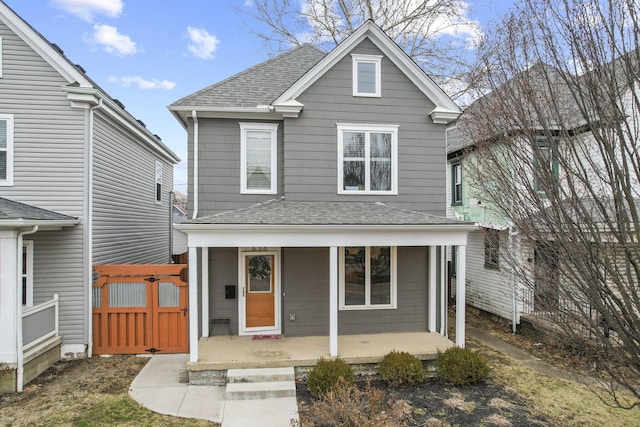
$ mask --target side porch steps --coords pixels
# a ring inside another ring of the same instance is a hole
[[[243,369],[230,369],[227,373],[227,382],[225,396],[226,400],[248,400],[272,398],[296,397],[295,378],[294,367],[287,367],[285,368]]]

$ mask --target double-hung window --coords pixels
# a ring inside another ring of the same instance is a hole
[[[345,247],[340,249],[340,306],[342,310],[359,309],[396,308],[396,247]]]
[[[452,186],[451,190],[452,196],[452,205],[458,205],[462,203],[462,168],[461,163],[457,162],[451,164],[451,180]]]
[[[156,161],[155,174],[155,200],[156,204],[161,204],[162,200],[162,164],[160,161]]]
[[[381,66],[382,56],[376,55],[372,55],[352,54],[353,80],[353,96],[377,97],[381,97]]]
[[[241,133],[241,193],[246,194],[277,194],[277,132],[278,124],[266,123],[240,123]]]
[[[0,114],[0,186],[13,186],[13,165],[14,143],[14,121],[12,115]]]
[[[533,185],[535,191],[546,197],[557,190],[559,174],[559,167],[557,153],[557,146],[555,141],[539,140],[534,148],[533,159],[534,170],[533,171],[534,176]]]
[[[397,143],[398,125],[360,125],[338,124],[338,194],[397,194]]]
[[[485,268],[493,268],[495,269],[499,268],[499,264],[500,258],[499,254],[500,250],[500,239],[499,230],[487,228],[484,229],[484,242]]]

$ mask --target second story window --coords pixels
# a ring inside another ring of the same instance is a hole
[[[534,190],[545,197],[557,190],[559,174],[559,167],[557,155],[557,143],[544,140],[539,140],[534,148],[533,157],[534,174],[533,181]]]
[[[162,163],[158,161],[156,161],[155,178],[155,200],[157,204],[161,204],[162,200]]]
[[[277,194],[277,132],[278,124],[266,123],[240,123],[241,133],[241,194]]]
[[[13,186],[13,160],[14,142],[13,117],[12,115],[0,114],[0,186]]]
[[[353,96],[381,97],[381,66],[382,56],[376,55],[370,55],[352,54],[353,78]]]
[[[451,190],[452,196],[452,205],[457,205],[462,204],[462,168],[461,163],[457,162],[451,164],[451,180],[452,186]]]
[[[397,141],[398,125],[358,125],[338,124],[338,194],[397,194]]]

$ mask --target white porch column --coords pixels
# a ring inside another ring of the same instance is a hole
[[[429,246],[429,272],[428,295],[429,300],[428,317],[428,329],[430,333],[436,332],[436,306],[437,274],[437,257],[436,246]]]
[[[19,279],[17,276],[17,263],[19,259],[17,252],[17,239],[15,231],[0,231],[0,338],[0,362],[16,367],[17,359],[17,336],[18,330],[16,322],[21,315],[21,309],[22,305],[19,299],[17,285]]]
[[[201,292],[202,306],[202,337],[209,337],[209,272],[208,268],[209,264],[208,257],[208,247],[201,247],[201,284],[202,288]]]
[[[456,289],[456,345],[465,348],[465,316],[466,294],[465,296],[466,288],[466,246],[461,245],[457,247],[457,266]]]
[[[189,342],[190,362],[194,363],[198,361],[198,290],[197,288],[198,278],[197,274],[198,270],[197,262],[198,260],[196,247],[189,247],[189,253],[188,257],[189,263]]]
[[[329,284],[330,288],[329,299],[330,297],[330,311],[329,315],[330,327],[330,357],[338,357],[338,248],[332,246],[330,249],[330,270],[329,274],[330,278]]]
[[[440,334],[447,337],[447,295],[446,286],[448,273],[447,268],[446,246],[440,246],[440,253],[441,254],[440,261],[440,306]]]

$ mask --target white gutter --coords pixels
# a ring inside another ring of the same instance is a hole
[[[86,194],[85,217],[84,223],[86,240],[85,243],[85,257],[86,263],[83,270],[83,282],[87,285],[88,299],[87,297],[88,305],[85,309],[87,327],[85,331],[87,339],[87,357],[92,357],[92,351],[93,343],[92,339],[93,323],[92,309],[93,305],[92,279],[93,261],[93,167],[94,145],[94,112],[103,106],[103,100],[101,97],[98,103],[89,109],[89,127],[88,144],[86,156],[87,190]]]
[[[199,178],[198,180],[199,174],[198,170],[199,161],[199,157],[198,153],[199,147],[199,125],[196,110],[192,110],[192,116],[194,123],[193,140],[194,146],[193,150],[194,160],[194,164],[193,168],[194,172],[194,181],[193,200],[194,206],[192,214],[192,219],[196,219],[198,214],[199,194]]]
[[[17,361],[16,384],[16,388],[17,392],[23,392],[24,368],[23,335],[22,314],[22,301],[23,295],[22,284],[23,264],[22,266],[23,236],[37,232],[39,226],[35,225],[31,229],[23,231],[17,233],[16,270],[17,303],[16,320],[16,349]]]

